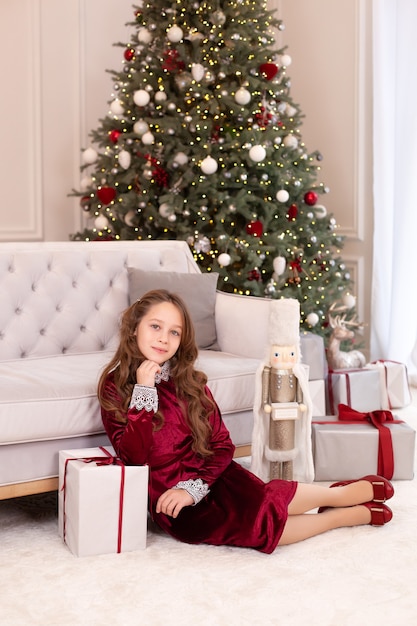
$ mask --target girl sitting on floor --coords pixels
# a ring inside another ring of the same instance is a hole
[[[233,460],[234,446],[207,384],[207,375],[194,368],[198,352],[189,312],[181,298],[165,290],[155,290],[147,293],[124,312],[121,322],[120,343],[114,356],[101,375],[98,392],[104,426],[117,455],[127,465],[148,465],[150,470],[149,491],[149,507],[152,518],[167,533],[183,542],[247,547],[270,553],[279,545],[294,543],[335,528],[368,524],[380,526],[392,520],[392,511],[383,503],[395,493],[391,483],[380,476],[367,476],[360,480],[337,483],[332,488],[277,479],[266,483]],[[305,514],[317,508],[317,514]]]

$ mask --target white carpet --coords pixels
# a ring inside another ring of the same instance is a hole
[[[336,530],[298,544],[279,548],[271,556],[244,549],[180,544],[153,528],[149,528],[147,549],[140,552],[81,558],[74,557],[58,537],[55,507],[43,511],[31,510],[26,501],[0,501],[0,621],[6,626],[142,626],[176,625],[211,626],[264,625],[285,626],[408,626],[417,622],[417,482],[413,481],[396,481],[396,494],[390,504],[394,512],[394,520],[382,529],[368,526]],[[414,389],[413,405],[395,413],[417,429],[417,390]]]

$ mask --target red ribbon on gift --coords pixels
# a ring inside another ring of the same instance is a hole
[[[362,372],[365,370],[362,368],[360,369],[338,370],[330,370],[328,373],[328,389],[330,409],[331,414],[335,414],[334,407],[334,396],[332,375],[335,374],[344,375],[345,378],[347,402],[350,406],[351,402],[351,390],[350,383],[349,374],[353,372]]]
[[[66,498],[66,487],[67,469],[69,461],[81,461],[85,463],[95,462],[97,466],[112,465],[117,465],[121,467],[121,475],[119,501],[118,539],[117,542],[117,552],[121,553],[122,541],[123,509],[124,501],[125,468],[125,467],[121,460],[114,456],[107,450],[101,446],[98,448],[105,453],[105,457],[101,456],[97,457],[69,458],[65,460],[63,485],[60,490],[64,491],[63,512],[63,536],[65,542],[66,530],[66,516],[65,512]]]
[[[359,412],[344,404],[338,404],[338,422],[331,421],[318,421],[314,420],[314,423],[323,424],[356,424],[366,422],[371,424],[378,429],[379,434],[378,449],[378,463],[377,474],[382,476],[388,479],[392,478],[394,471],[394,459],[391,430],[385,425],[387,421],[392,424],[401,423],[402,420],[395,420],[391,412],[386,410],[378,410],[366,413]]]

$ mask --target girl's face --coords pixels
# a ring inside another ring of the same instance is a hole
[[[139,323],[136,330],[137,345],[142,355],[148,360],[161,364],[170,359],[176,352],[180,344],[183,327],[183,321],[181,312],[175,305],[169,302],[164,302],[152,306]]]

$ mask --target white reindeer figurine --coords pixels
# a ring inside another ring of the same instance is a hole
[[[333,318],[329,312],[329,324],[333,330],[328,343],[327,357],[328,363],[330,369],[346,369],[361,368],[365,365],[366,361],[364,354],[358,350],[344,351],[340,350],[340,342],[347,339],[352,339],[355,334],[348,326],[362,328],[363,324],[359,323],[354,320],[348,321],[345,319],[345,315],[338,315]],[[332,310],[332,307],[328,310]]]

